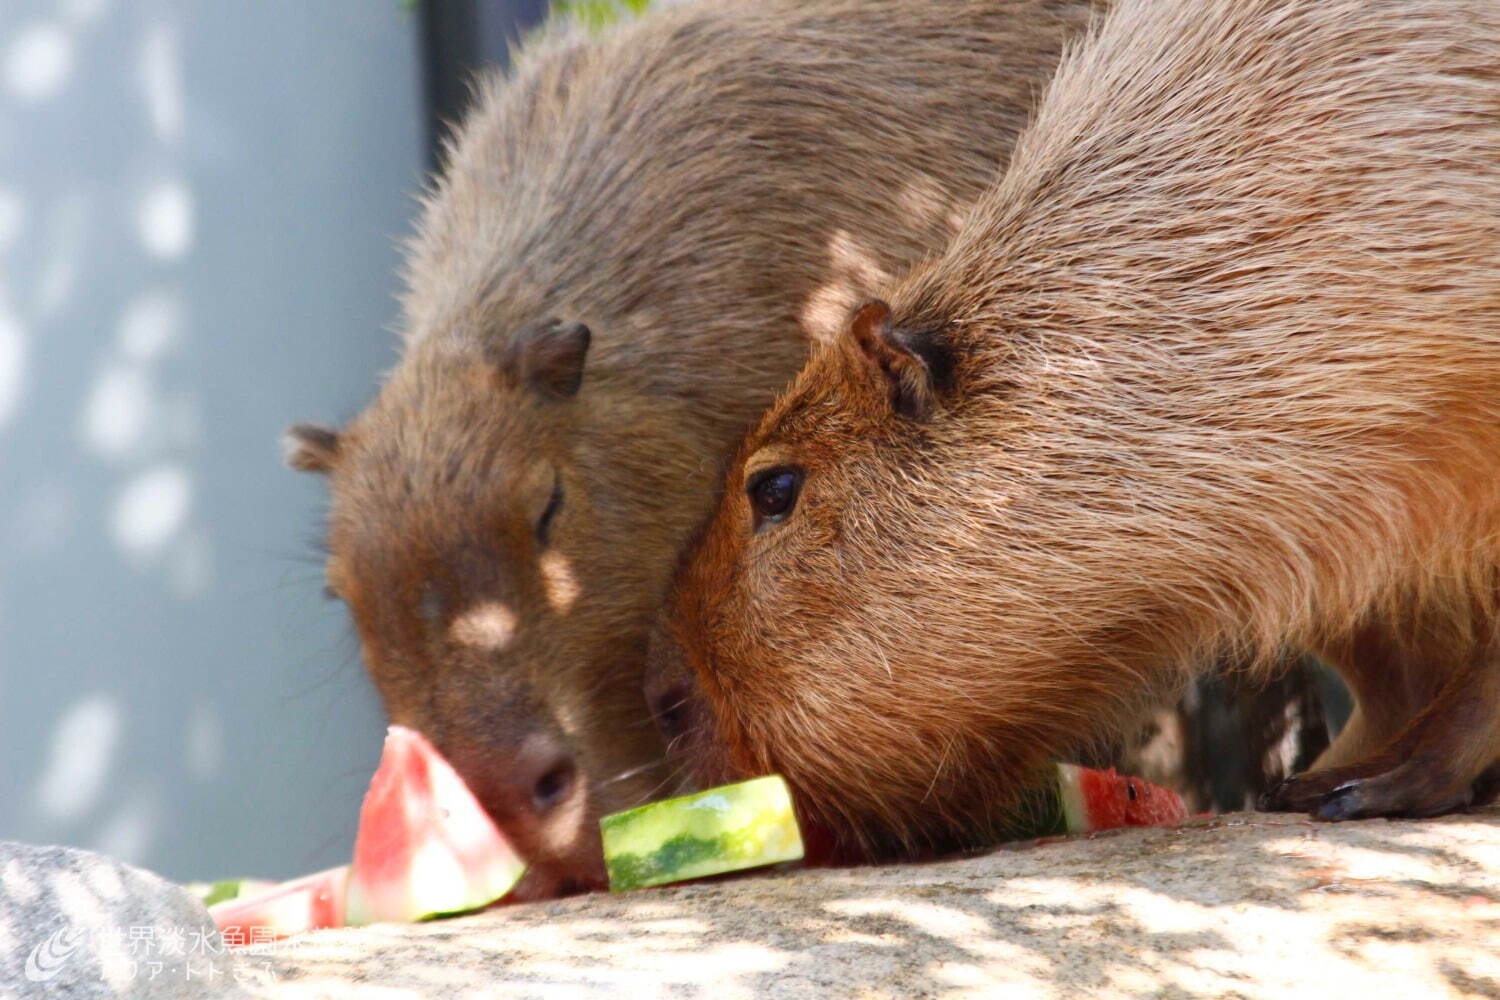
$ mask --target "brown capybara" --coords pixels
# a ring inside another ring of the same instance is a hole
[[[728,474],[726,493],[668,595],[650,687],[667,732],[689,749],[701,780],[779,771],[795,788],[806,817],[856,857],[981,842],[1042,762],[1123,727],[1152,693],[1221,655],[1269,666],[1288,649],[1318,649],[1340,670],[1358,701],[1352,721],[1314,767],[1271,794],[1266,805],[1334,818],[1442,813],[1492,793],[1500,742],[1500,3],[1484,0],[1124,0],[1063,63],[1005,172],[947,251],[854,312],[842,336],[820,349],[743,445]]]
[[[777,0],[672,6],[596,38],[558,27],[525,44],[508,78],[489,82],[454,144],[411,246],[402,357],[371,406],[340,431],[304,425],[289,432],[290,464],[330,475],[328,586],[353,611],[366,663],[392,720],[423,730],[455,765],[531,864],[522,898],[603,885],[597,818],[646,799],[664,780],[662,743],[639,699],[648,626],[691,529],[706,516],[732,447],[805,360],[810,341],[835,335],[849,309],[880,283],[946,244],[1009,150],[1059,58],[1064,39],[1087,25],[1089,6],[1070,0]]]

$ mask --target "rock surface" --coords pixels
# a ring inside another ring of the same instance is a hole
[[[1500,997],[1500,809],[1437,820],[1316,824],[1299,817],[1237,814],[1168,829],[1119,831],[1094,837],[1007,848],[972,859],[896,867],[775,873],[730,881],[498,908],[482,915],[420,925],[326,931],[237,953],[260,976],[259,997],[394,1000],[421,997],[635,997],[776,998],[962,996],[1131,998],[1224,997],[1406,998]]]
[[[95,853],[63,847],[42,847],[0,841],[0,999],[61,996],[81,998],[127,997],[136,1000],[247,996],[236,978],[242,964],[228,952],[204,906],[182,888],[155,875]]]

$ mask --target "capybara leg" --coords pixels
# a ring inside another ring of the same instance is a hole
[[[1261,796],[1257,806],[1262,812],[1312,812],[1332,790],[1354,781],[1373,777],[1385,773],[1400,764],[1402,757],[1388,749],[1367,756],[1352,763],[1324,768],[1322,758],[1313,769],[1287,778]],[[1359,745],[1353,741],[1343,741],[1341,732],[1341,745],[1347,747]]]
[[[1392,741],[1432,699],[1431,691],[1415,681],[1428,673],[1407,648],[1382,622],[1370,622],[1345,641],[1323,648],[1320,655],[1337,669],[1356,701],[1355,709],[1337,736],[1309,770],[1287,778],[1261,796],[1257,805],[1261,811],[1311,812],[1332,790],[1351,781],[1378,776],[1401,764],[1405,758]]]
[[[1493,796],[1500,756],[1500,659],[1491,648],[1471,667],[1454,672],[1433,703],[1396,736],[1389,746],[1370,760],[1353,766],[1368,771],[1368,765],[1396,763],[1373,774],[1357,774],[1331,788],[1311,811],[1318,819],[1337,820],[1382,816],[1430,816],[1466,808],[1480,796]]]
[[[1495,802],[1500,796],[1500,761],[1498,761],[1478,777],[1473,784],[1473,806],[1484,806]]]

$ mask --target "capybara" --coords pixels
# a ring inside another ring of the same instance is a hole
[[[1500,4],[1484,0],[1123,0],[1062,64],[1005,171],[946,251],[855,311],[841,336],[820,349],[739,449],[720,503],[668,595],[649,689],[666,731],[687,749],[701,781],[778,771],[796,788],[805,817],[852,857],[982,843],[1043,761],[1118,730],[1153,693],[1221,655],[1270,668],[1287,650],[1316,649],[1340,670],[1358,702],[1350,723],[1314,767],[1271,793],[1265,805],[1333,818],[1444,813],[1494,793],[1500,731]]]
[[[353,612],[365,661],[392,720],[424,731],[461,772],[532,865],[521,898],[602,885],[598,816],[645,800],[664,780],[662,745],[639,697],[649,623],[691,530],[704,519],[734,444],[806,359],[809,342],[836,335],[848,310],[882,283],[949,242],[967,208],[988,187],[1055,67],[1065,39],[1086,27],[1090,6],[1070,0],[781,0],[672,6],[596,37],[558,26],[525,43],[507,79],[489,81],[452,147],[410,248],[401,359],[370,406],[340,431],[302,424],[288,434],[290,464],[330,475],[327,583]]]

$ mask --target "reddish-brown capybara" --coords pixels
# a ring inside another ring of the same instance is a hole
[[[340,431],[304,425],[289,432],[290,464],[330,475],[328,586],[351,607],[368,668],[392,720],[423,730],[455,765],[532,865],[521,898],[603,884],[597,817],[640,802],[663,782],[662,745],[639,696],[648,626],[689,533],[707,514],[732,447],[805,360],[810,341],[835,335],[853,304],[954,236],[964,210],[988,187],[1056,64],[1065,38],[1087,25],[1089,5],[1071,0],[776,0],[763,3],[714,2],[670,7],[596,37],[559,28],[527,41],[507,79],[490,81],[450,152],[411,246],[402,358],[369,408]]]
[[[1442,813],[1492,793],[1500,747],[1500,3],[1479,0],[1123,0],[1061,67],[1005,172],[947,251],[854,312],[842,337],[822,348],[740,448],[719,507],[668,596],[650,690],[667,731],[691,750],[701,780],[779,771],[795,788],[805,815],[853,856],[980,842],[1042,762],[1120,729],[1153,692],[1177,683],[1184,668],[1225,654],[1269,666],[1288,649],[1317,648],[1340,670],[1358,700],[1352,721],[1312,770],[1285,783],[1265,804],[1331,818]]]

